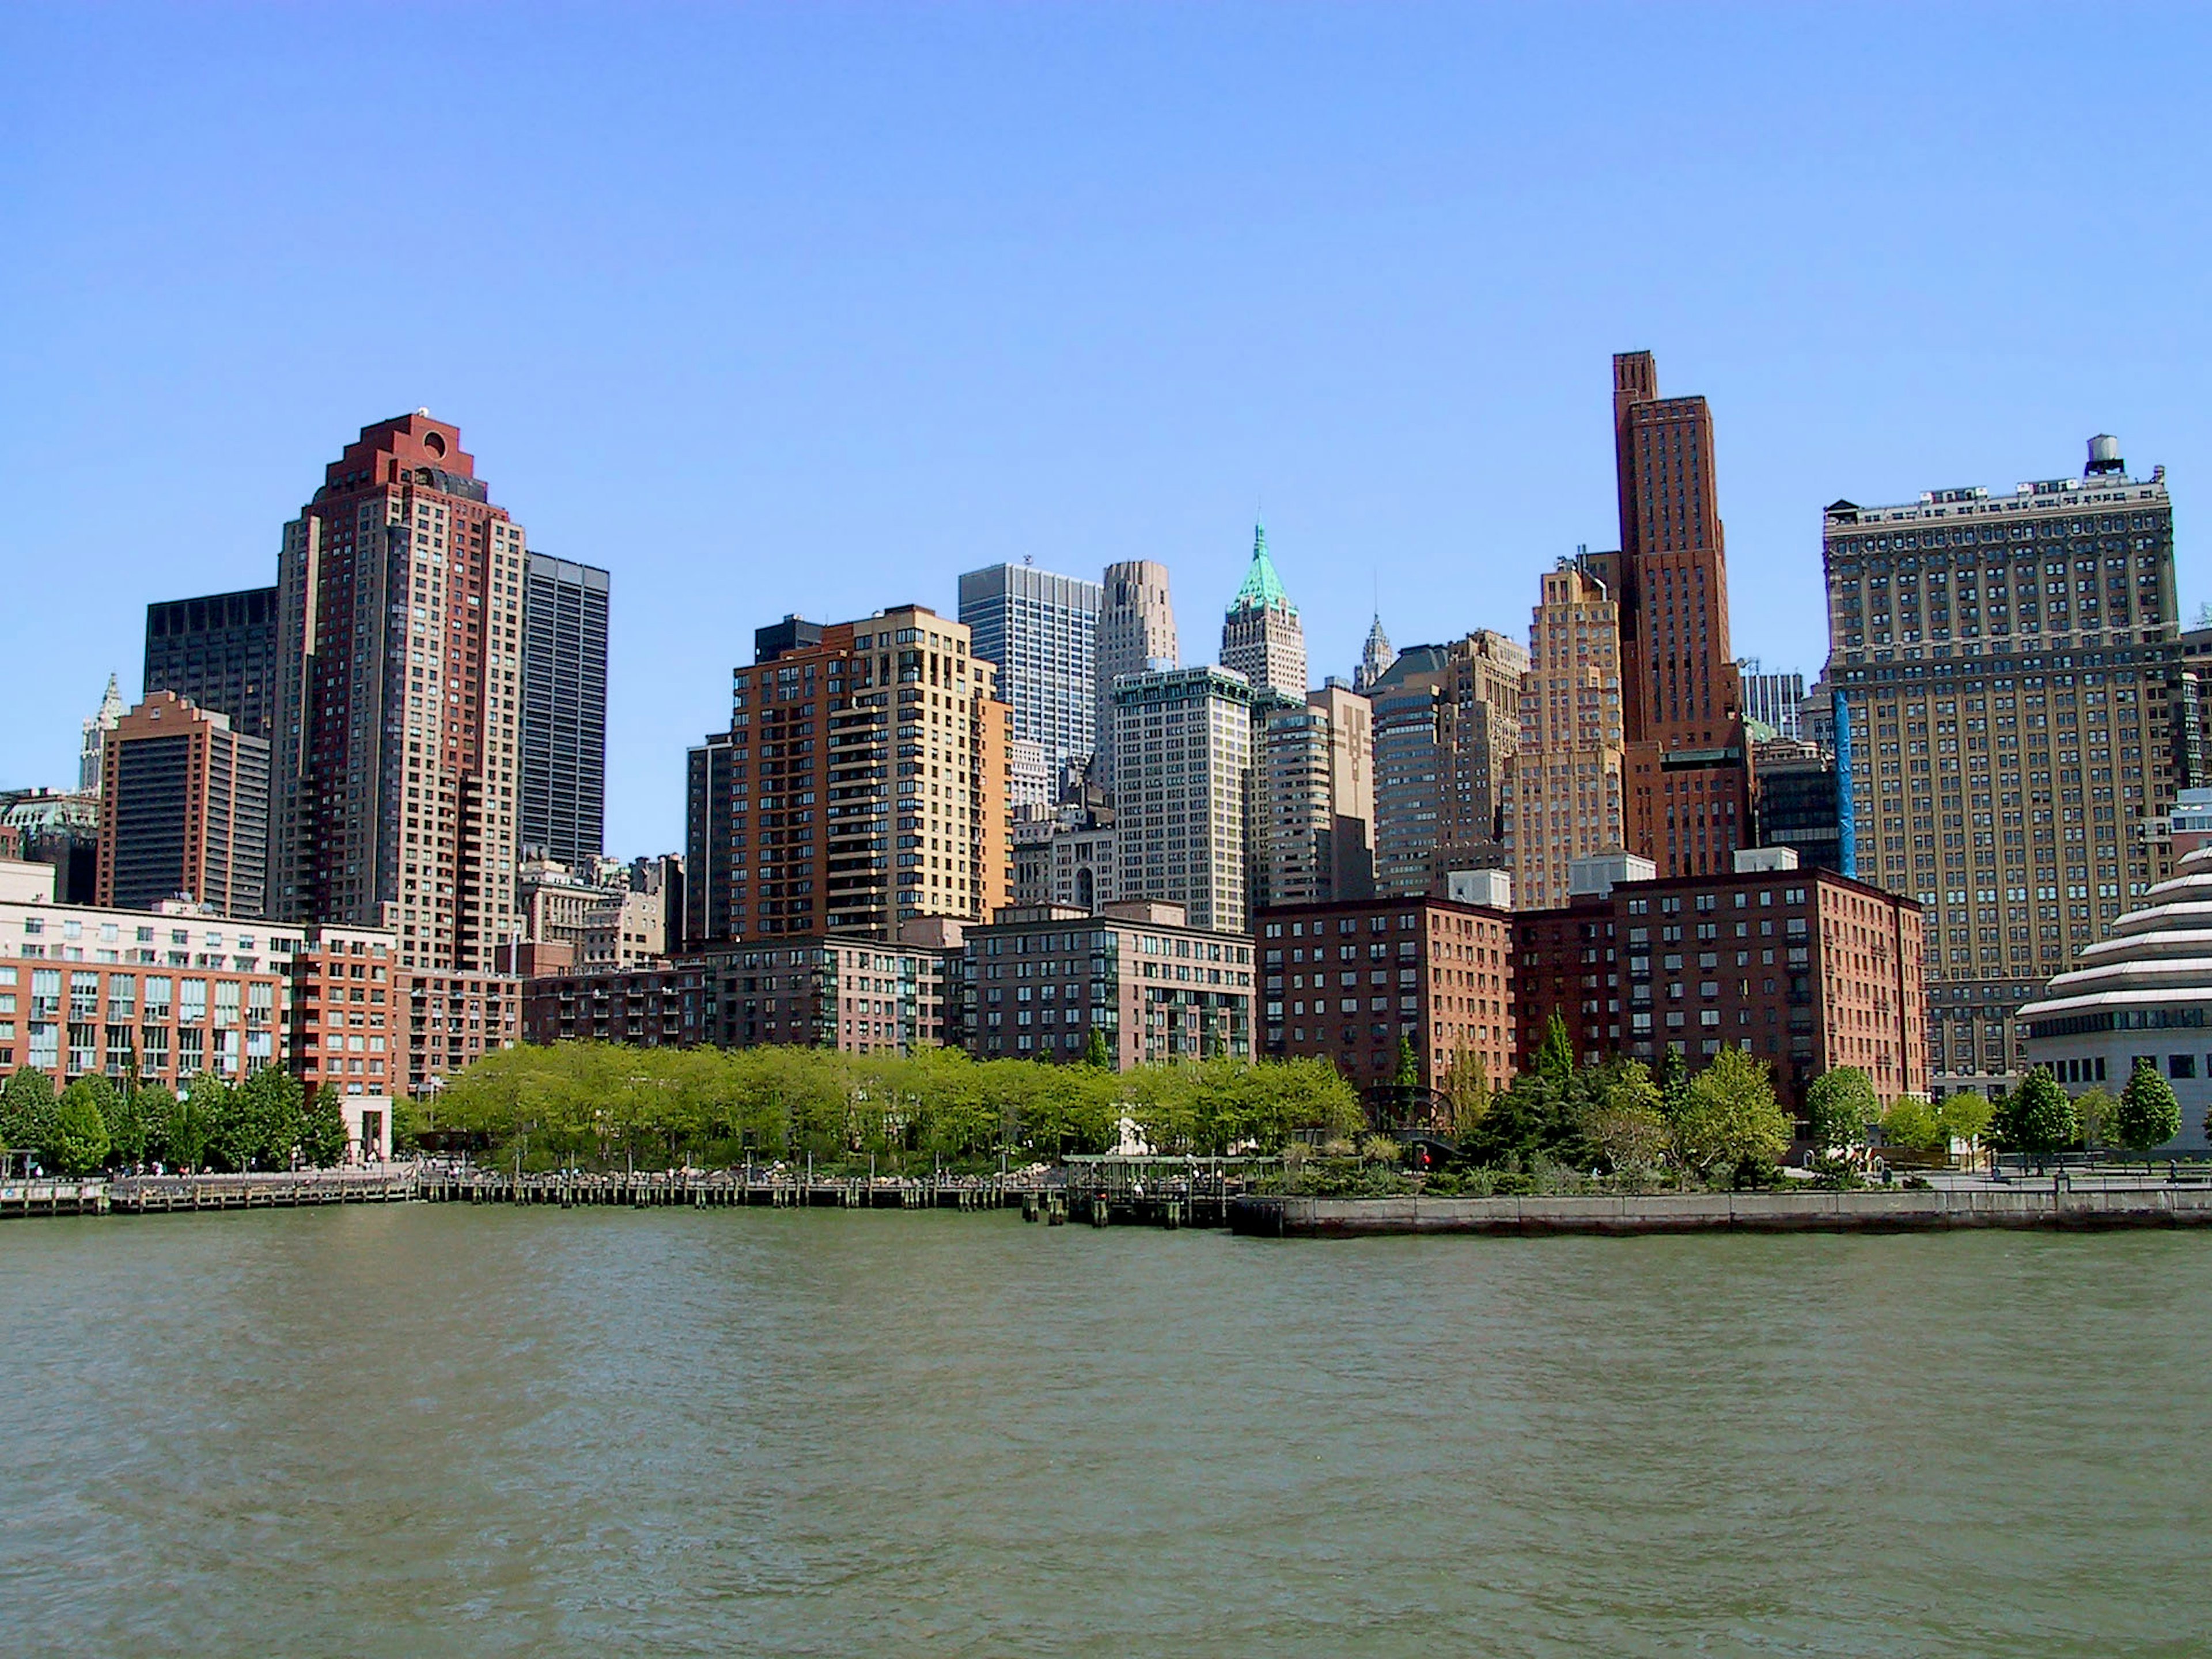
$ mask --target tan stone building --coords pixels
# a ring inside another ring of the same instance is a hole
[[[1529,665],[1522,684],[1520,743],[1511,769],[1511,863],[1516,909],[1543,909],[1568,902],[1570,865],[1574,859],[1625,848],[1624,739],[1619,607],[1607,586],[1577,561],[1563,560],[1542,578],[1541,598],[1532,614]]]

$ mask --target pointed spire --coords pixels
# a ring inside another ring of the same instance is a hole
[[[1354,675],[1354,690],[1364,691],[1379,681],[1398,659],[1381,622],[1378,608],[1376,611],[1363,650],[1360,663]]]
[[[1291,604],[1267,551],[1264,523],[1255,522],[1252,558],[1245,576],[1231,606],[1231,611],[1275,609],[1296,617],[1297,609]]]

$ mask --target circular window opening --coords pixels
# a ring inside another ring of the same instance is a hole
[[[433,456],[441,458],[447,454],[447,444],[441,434],[434,431],[426,434],[423,440],[424,448]]]

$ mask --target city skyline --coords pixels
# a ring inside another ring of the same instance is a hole
[[[1435,12],[1014,15],[945,9],[908,29],[872,27],[866,11],[601,20],[471,14],[434,55],[311,11],[265,18],[18,10],[2,21],[15,117],[31,156],[4,213],[33,260],[0,273],[0,299],[40,325],[13,339],[0,465],[18,487],[5,540],[25,618],[69,614],[72,627],[10,629],[17,666],[63,720],[18,719],[0,740],[0,780],[64,784],[70,742],[111,669],[131,672],[147,602],[265,585],[276,535],[333,434],[423,405],[461,426],[548,550],[617,571],[624,595],[612,642],[608,844],[633,850],[678,844],[681,759],[659,734],[714,730],[731,642],[788,611],[830,619],[911,598],[951,615],[957,572],[1023,559],[1088,579],[1118,559],[1170,565],[1188,626],[1207,629],[1236,587],[1255,508],[1305,618],[1316,672],[1349,672],[1376,601],[1394,641],[1519,629],[1537,574],[1565,553],[1615,544],[1604,354],[1647,347],[1719,412],[1737,651],[1811,672],[1825,653],[1820,507],[2068,471],[2083,435],[2107,430],[2175,478],[2184,612],[2209,593],[2185,505],[2212,428],[2185,365],[2203,346],[2193,291],[2206,158],[2184,77],[2212,21],[2177,14],[2153,52],[2081,53],[2056,110],[2008,97],[2087,27],[1916,15],[1916,51],[1976,66],[1965,85],[1896,76],[1882,30],[1842,14],[1780,17],[1758,31],[1693,9],[1587,17]],[[413,238],[446,248],[434,284],[410,285],[392,246],[306,265],[300,215],[358,162],[351,138],[285,118],[304,65],[420,131],[453,191],[412,197]],[[2143,209],[2025,259],[2005,216],[2021,200],[2106,200],[2118,177]],[[1641,143],[1652,83],[1701,89],[1658,154]],[[358,324],[398,294],[434,310],[366,343]],[[1619,258],[1620,225],[1633,217],[1640,257]],[[1499,168],[1534,145],[1544,167]]]

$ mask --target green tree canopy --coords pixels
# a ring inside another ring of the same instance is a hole
[[[343,1163],[351,1140],[343,1114],[342,1098],[335,1089],[320,1085],[309,1098],[301,1114],[299,1149],[305,1163],[319,1169],[333,1168]]]
[[[56,1095],[52,1077],[27,1066],[15,1072],[0,1088],[0,1145],[13,1150],[42,1150],[50,1144]]]
[[[2046,1066],[2032,1067],[2020,1085],[2000,1106],[1992,1123],[2004,1150],[2034,1157],[2045,1157],[2070,1148],[2077,1139],[2078,1124],[2072,1102]]]
[[[1766,1066],[1737,1048],[1725,1048],[1688,1084],[1688,1102],[1675,1128],[1684,1163],[1709,1176],[1757,1166],[1771,1166],[1787,1152],[1791,1139],[1792,1122],[1778,1103]]]
[[[1806,1092],[1804,1114],[1808,1139],[1818,1151],[1844,1149],[1863,1142],[1868,1127],[1877,1121],[1881,1107],[1871,1078],[1863,1070],[1854,1066],[1833,1067],[1812,1081]]]
[[[2142,1157],[2179,1134],[2182,1115],[2175,1093],[2148,1057],[2138,1057],[2124,1089],[2113,1120],[2114,1138],[2124,1149]]]
[[[62,1091],[53,1110],[49,1150],[60,1173],[80,1176],[95,1174],[104,1168],[111,1149],[110,1135],[100,1103],[103,1097],[113,1097],[105,1079],[95,1075],[78,1079]]]

